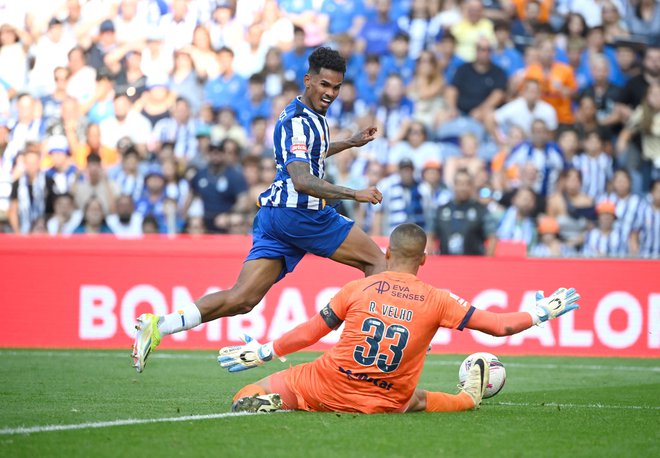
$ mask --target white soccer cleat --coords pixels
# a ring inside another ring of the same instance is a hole
[[[464,384],[461,389],[472,398],[475,404],[474,408],[477,409],[481,402],[489,382],[490,369],[488,361],[483,356],[475,358],[472,362],[472,365],[469,370]]]
[[[133,362],[133,366],[140,374],[144,369],[148,356],[160,343],[161,337],[158,326],[159,317],[153,314],[144,314],[137,318],[137,323],[135,327],[136,333],[132,352]]]
[[[276,393],[270,393],[272,394],[257,395],[249,397],[243,397],[234,402],[231,408],[232,412],[251,412],[255,413],[260,412],[272,412],[282,409],[282,404],[280,395]]]

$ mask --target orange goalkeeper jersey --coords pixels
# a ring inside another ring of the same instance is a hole
[[[411,274],[389,271],[349,283],[336,294],[327,308],[321,312],[328,326],[336,328],[343,320],[345,327],[339,341],[333,348],[311,363],[296,381],[300,388],[301,395],[312,405],[321,406],[322,410],[355,411],[370,413],[399,411],[407,405],[416,387],[421,374],[428,345],[439,327],[464,329],[474,309],[468,302],[446,291],[434,288]]]

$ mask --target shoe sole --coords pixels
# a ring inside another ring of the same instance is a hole
[[[485,358],[479,358],[474,361],[474,364],[480,367],[480,379],[481,387],[480,392],[481,394],[480,399],[475,408],[479,408],[482,401],[488,385],[489,379],[490,370],[490,366],[488,362]]]
[[[281,399],[279,394],[267,394],[241,398],[232,405],[232,412],[253,412],[251,413],[263,412],[267,413],[273,411],[280,410],[282,406]],[[264,407],[268,407],[265,410]]]
[[[139,347],[138,342],[142,339],[142,335],[144,323],[141,319],[137,319],[138,323],[135,327],[136,331],[137,331],[133,347],[133,351],[131,356],[134,357],[133,366],[138,373],[142,373],[146,364],[146,361],[151,351],[151,335],[146,346],[146,350],[142,356],[139,351]],[[150,328],[146,327],[145,330]]]

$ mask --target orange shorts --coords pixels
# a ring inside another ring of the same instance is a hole
[[[319,378],[311,363],[304,363],[273,374],[268,377],[271,392],[280,394],[284,410],[301,410],[319,412],[355,412],[374,413],[382,410],[375,406],[365,406],[357,407],[354,403],[350,403],[350,396],[346,395],[346,404],[326,405],[321,401],[322,397],[319,392]],[[386,410],[390,413],[402,413],[406,411],[410,402],[410,400],[398,409]]]

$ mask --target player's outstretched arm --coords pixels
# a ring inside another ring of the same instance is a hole
[[[533,326],[558,317],[579,307],[577,303],[580,297],[574,289],[561,288],[545,299],[541,290],[536,293],[535,311],[530,312],[495,313],[483,310],[475,309],[466,326],[470,329],[474,329],[495,336],[506,336],[521,332]]]
[[[328,157],[350,148],[363,146],[375,139],[375,135],[377,131],[377,127],[373,126],[370,126],[347,139],[333,142],[330,143],[326,157]]]
[[[262,365],[278,357],[282,357],[303,349],[317,342],[332,330],[321,316],[317,314],[310,320],[298,326],[272,342],[261,344],[246,334],[243,338],[245,345],[223,347],[219,352],[218,363],[230,372],[239,372]]]
[[[382,195],[375,186],[362,190],[356,190],[349,188],[332,184],[311,174],[309,170],[309,164],[304,161],[294,161],[287,164],[287,169],[292,180],[294,187],[297,192],[307,194],[318,198],[329,199],[354,200],[358,202],[366,202],[376,204],[382,202]]]
[[[543,291],[536,291],[536,312],[535,325],[543,322],[554,319],[566,313],[579,308],[577,301],[581,298],[574,288],[567,289],[565,288],[559,288],[550,296],[545,298]]]

